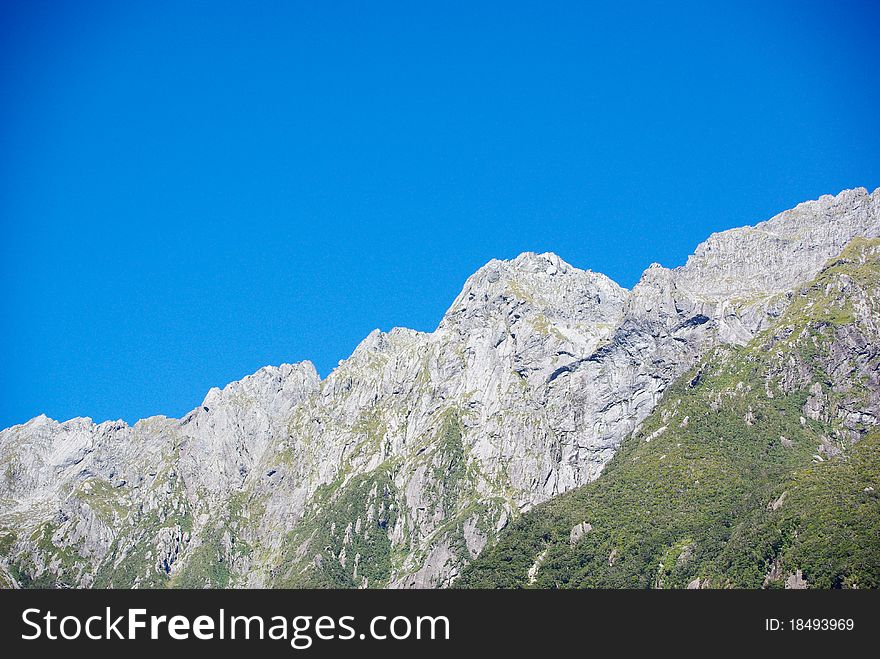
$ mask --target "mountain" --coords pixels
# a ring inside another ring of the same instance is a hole
[[[569,491],[591,488],[619,450],[669,402],[669,386],[719,351],[746,351],[799,303],[795,291],[857,237],[880,237],[880,190],[855,189],[804,203],[758,225],[714,234],[678,269],[651,265],[633,290],[625,290],[603,275],[574,268],[555,255],[526,253],[511,261],[492,260],[470,277],[434,332],[374,331],[323,381],[309,362],[268,368],[209,393],[201,405],[180,420],[156,416],[133,425],[76,418],[62,423],[41,416],[0,432],[0,584],[14,586],[131,587],[270,586],[445,587],[489,545],[487,558],[501,552],[513,530],[534,517],[526,512]],[[464,584],[487,571],[466,571]]]
[[[599,480],[537,506],[506,529],[499,542],[467,567],[457,585],[464,587],[691,587],[880,587],[880,325],[880,240],[855,239],[809,283],[796,289],[783,316],[744,346],[721,345],[711,350],[698,365],[670,387],[660,405],[622,445]]]

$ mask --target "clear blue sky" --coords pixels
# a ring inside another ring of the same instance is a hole
[[[41,412],[62,420],[79,415],[132,421],[153,414],[181,415],[199,403],[208,388],[242,377],[263,365],[311,359],[324,376],[374,327],[433,329],[469,274],[491,258],[511,258],[523,251],[554,251],[576,266],[602,271],[629,288],[652,261],[677,266],[709,232],[764,219],[798,202],[854,186],[880,186],[880,13],[875,2],[595,3],[581,2],[151,2],[3,2],[0,18],[0,427],[21,422]]]

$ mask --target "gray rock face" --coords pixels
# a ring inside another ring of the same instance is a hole
[[[745,227],[714,234],[697,248],[684,267],[679,270],[679,286],[701,297],[711,299],[731,299],[785,292],[814,275],[828,259],[840,253],[853,236],[878,237],[879,226],[880,198],[876,191],[871,195],[863,188],[843,191],[838,196],[826,195],[815,201],[805,202],[753,227]]]
[[[785,582],[785,589],[804,589],[808,588],[808,585],[804,578],[800,569],[799,569],[793,574],[789,575]]]
[[[62,424],[42,416],[0,432],[0,458],[5,472],[0,484],[0,573],[13,585],[337,585],[371,587],[446,587],[512,517],[546,499],[595,479],[623,440],[652,411],[670,382],[719,342],[744,343],[787,306],[792,288],[813,275],[854,236],[880,236],[880,193],[858,189],[804,203],[759,225],[712,235],[680,269],[651,266],[631,292],[602,275],[572,267],[555,255],[526,253],[511,261],[491,261],[469,278],[435,332],[374,331],[322,382],[310,363],[267,368],[206,396],[203,404],[180,420],[155,417],[134,424],[73,419]],[[823,412],[818,395],[804,406],[807,417]]]
[[[592,525],[586,522],[579,523],[571,529],[569,541],[571,545],[577,544],[583,537],[583,536],[592,531]]]

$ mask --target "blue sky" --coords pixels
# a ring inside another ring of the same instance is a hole
[[[205,392],[270,364],[311,359],[324,376],[374,327],[433,329],[469,274],[493,257],[511,258],[523,251],[554,251],[576,266],[602,271],[629,288],[652,261],[677,266],[709,232],[762,220],[803,200],[851,187],[880,185],[880,40],[877,2],[600,3],[576,2],[277,3],[153,2],[2,2],[0,28],[0,427],[21,422],[41,412],[56,418],[135,419],[160,413],[178,417],[199,403]]]

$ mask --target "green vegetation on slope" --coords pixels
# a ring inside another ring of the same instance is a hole
[[[798,570],[810,587],[880,587],[880,432],[869,433],[865,419],[851,414],[877,398],[878,355],[876,329],[880,241],[857,239],[807,287],[797,293],[780,321],[743,348],[717,348],[695,369],[675,382],[639,431],[623,444],[599,480],[540,505],[509,526],[498,542],[464,570],[458,587],[704,587],[779,587]],[[571,531],[584,521],[593,527],[578,540]]]
[[[454,407],[437,412],[435,430],[422,437],[415,446],[416,456],[409,468],[424,479],[424,495],[416,515],[407,517],[401,511],[407,510],[407,494],[396,484],[403,462],[399,457],[389,458],[368,473],[354,475],[346,467],[333,482],[319,487],[303,517],[285,538],[277,563],[271,568],[269,585],[279,587],[379,588],[388,586],[404,567],[422,562],[427,553],[439,548],[451,564],[459,565],[472,558],[476,550],[468,546],[466,526],[473,535],[487,536],[504,505],[502,499],[477,493],[476,462],[470,457],[463,441],[462,411]],[[423,521],[443,520],[433,530],[423,548],[416,548]]]
[[[278,570],[278,585],[288,587],[321,587],[350,588],[362,585],[382,586],[386,584],[390,576],[392,548],[388,532],[396,520],[396,491],[392,478],[392,464],[388,462],[376,470],[353,478],[347,484],[336,483],[319,488],[312,508],[285,541],[285,558]]]

